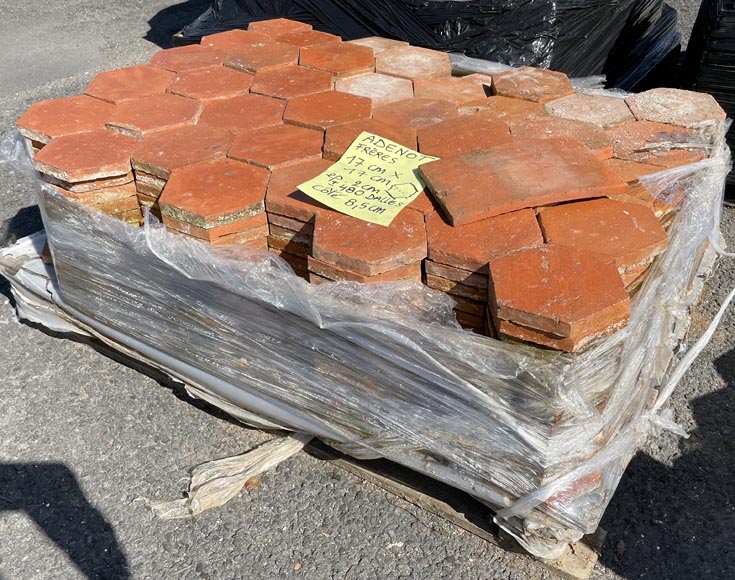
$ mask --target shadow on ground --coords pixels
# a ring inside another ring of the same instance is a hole
[[[702,578],[724,580],[735,578],[735,398],[735,349],[715,359],[715,366],[727,383],[727,387],[693,400],[691,404],[697,427],[688,440],[682,439],[680,445],[682,455],[671,468],[640,452],[629,465],[601,523],[608,532],[608,540],[603,550],[601,562],[627,579],[648,578],[657,580]]]
[[[188,0],[188,1],[170,6],[162,10],[152,17],[148,22],[150,28],[145,37],[145,39],[163,48],[169,48],[173,46],[172,36],[196,19],[212,5],[211,0]]]
[[[58,463],[27,464],[23,463],[0,463],[0,511],[21,511],[28,515],[49,539],[65,552],[77,568],[89,579],[124,580],[130,577],[127,560],[118,542],[113,529],[98,510],[86,499],[73,473],[65,465]]]

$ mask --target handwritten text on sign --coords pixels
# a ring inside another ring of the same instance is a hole
[[[337,162],[317,177],[300,185],[299,189],[314,199],[335,210],[363,220],[385,226],[389,225],[399,212],[414,200],[425,187],[415,171],[421,164],[438,159],[420,153],[385,138],[363,131]]]

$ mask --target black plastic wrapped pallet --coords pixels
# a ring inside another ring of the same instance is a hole
[[[609,56],[605,69],[608,87],[634,91],[644,90],[656,86],[667,86],[671,84],[676,75],[681,37],[677,29],[677,11],[661,0],[636,0],[626,24]]]
[[[687,88],[712,94],[731,118],[735,117],[735,51],[735,3],[722,0],[703,0],[691,36],[682,73],[682,85]],[[728,175],[728,183],[731,187],[727,198],[735,199],[735,170]],[[730,147],[735,146],[735,127],[731,127],[727,135]]]
[[[316,29],[338,34],[347,40],[375,35],[405,40],[416,46],[463,53],[470,57],[482,58],[516,66],[530,65],[560,70],[574,77],[602,73],[609,52],[627,21],[634,0],[475,0],[461,1],[393,0],[214,0],[211,7],[195,21],[183,29],[176,39],[178,43],[197,42],[202,36],[234,28],[245,28],[252,21],[278,17],[290,18],[312,24]]]

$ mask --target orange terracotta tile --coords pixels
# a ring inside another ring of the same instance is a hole
[[[646,121],[632,121],[618,125],[607,130],[608,135],[613,144],[613,154],[615,158],[668,168],[686,164],[703,159],[706,155],[702,138],[693,131],[676,126]]]
[[[267,227],[261,227],[242,232],[236,233],[218,237],[208,243],[213,246],[217,247],[226,246],[245,245],[263,250],[267,250]]]
[[[621,273],[650,261],[659,254],[665,251],[668,245],[668,236],[651,210],[643,205],[635,203],[628,203],[607,199],[598,199],[589,201],[566,204],[540,209],[538,213],[539,222],[547,242],[571,246],[581,250],[596,252],[611,257]]]
[[[494,318],[508,321],[561,337],[579,338],[597,334],[626,321],[630,314],[629,298],[619,274],[612,261],[605,261],[598,255],[580,251],[572,247],[550,244],[505,255],[490,262],[491,298]]]
[[[494,146],[510,142],[511,137],[508,125],[501,122],[478,119],[466,116],[460,116],[418,130],[418,138],[419,150],[425,154],[438,157],[446,157]]]
[[[376,72],[413,80],[434,78],[451,76],[451,67],[448,55],[442,52],[416,47],[409,46],[395,48],[379,52],[376,56]]]
[[[269,127],[265,127],[240,133],[235,138],[229,152],[229,157],[255,165],[272,169],[279,166],[292,164],[303,160],[320,158],[323,139],[321,132],[292,125],[276,125]]]
[[[610,159],[605,162],[606,166],[616,174],[619,178],[627,183],[632,183],[637,182],[639,177],[662,171],[661,167],[633,161],[628,161],[617,159]]]
[[[234,134],[262,127],[276,125],[281,123],[286,104],[283,100],[252,94],[243,94],[235,97],[208,102],[205,106],[200,116],[199,125],[208,126]]]
[[[553,334],[534,329],[505,320],[499,320],[498,331],[502,339],[510,339],[514,342],[533,343],[548,348],[573,353],[582,351],[595,341],[610,335],[625,325],[624,320],[601,331],[587,335],[582,335],[578,337],[559,337]]]
[[[406,280],[412,280],[418,283],[421,283],[421,268],[420,263],[416,263],[397,267],[382,273],[371,276],[366,276],[316,259],[310,256],[308,259],[308,266],[309,272],[327,280],[366,283],[392,282]]]
[[[329,127],[362,119],[371,118],[372,106],[370,99],[336,91],[327,91],[293,98],[288,101],[283,117],[284,122],[302,127],[323,131]]]
[[[418,130],[441,122],[454,117],[458,115],[456,107],[453,103],[446,101],[414,98],[395,102],[378,108],[373,111],[373,118],[378,121],[394,125],[401,125],[411,127]]]
[[[190,98],[205,101],[228,98],[247,93],[252,82],[253,75],[237,71],[221,66],[215,66],[187,71],[178,74],[175,79],[168,88],[168,92]]]
[[[41,179],[48,183],[58,186],[73,193],[82,193],[89,192],[101,189],[121,186],[132,183],[134,178],[132,170],[123,175],[112,177],[104,177],[102,178],[71,182],[59,179],[49,174],[41,174]]]
[[[282,18],[277,18],[251,22],[248,24],[248,30],[271,38],[285,33],[297,31],[312,30],[312,25],[294,20]]]
[[[325,45],[318,45],[301,49],[299,60],[300,65],[330,72],[335,80],[372,72],[374,71],[374,55],[372,49],[367,47],[344,43],[335,44],[329,42]]]
[[[171,94],[159,94],[123,102],[110,115],[106,124],[107,128],[117,132],[140,140],[146,135],[163,129],[196,124],[201,110],[201,104],[197,101]]]
[[[169,179],[159,200],[160,207],[163,215],[203,228],[222,226],[231,222],[243,220],[265,211],[264,202],[266,189],[270,175],[267,170],[246,164],[224,159],[175,170]]]
[[[227,133],[207,126],[194,126],[165,130],[153,134],[139,142],[132,154],[131,159],[137,180],[142,171],[162,180],[167,180],[173,171],[187,166],[223,158],[227,153],[231,138]]]
[[[526,140],[518,138],[507,144],[427,163],[419,167],[419,172],[450,223],[457,226],[520,209],[579,199],[599,197],[624,193],[627,186],[579,142],[568,139],[552,139]]]
[[[695,127],[707,122],[724,122],[727,116],[725,112],[713,97],[709,94],[682,90],[671,88],[656,88],[626,97],[626,102],[637,119],[686,127]]]
[[[409,127],[392,125],[371,119],[360,119],[360,120],[328,127],[325,134],[324,153],[324,158],[335,161],[339,159],[356,138],[364,131],[372,133],[396,142],[411,149],[416,150],[416,131]]]
[[[84,94],[112,103],[118,103],[130,99],[164,93],[175,77],[174,73],[155,67],[144,65],[139,65],[126,68],[105,72],[98,74],[86,88]]]
[[[371,48],[375,54],[394,48],[403,47],[408,47],[410,43],[403,41],[374,36],[375,37],[367,37],[348,41],[347,44],[354,44]]]
[[[542,105],[528,101],[500,96],[493,96],[488,98],[483,106],[473,113],[468,113],[471,117],[475,117],[493,121],[498,121],[509,123],[520,121],[525,121],[534,118],[547,116]]]
[[[257,237],[263,236],[264,230],[267,234],[267,223],[265,213],[261,213],[241,219],[229,222],[219,226],[207,227],[196,226],[186,221],[176,219],[164,213],[162,215],[164,225],[169,229],[175,231],[200,239],[211,242],[228,235],[249,232]],[[257,232],[253,232],[254,228]]]
[[[577,93],[546,103],[545,108],[548,115],[591,123],[604,128],[609,127],[632,120],[633,116],[624,99],[600,95],[589,95],[581,93]]]
[[[556,99],[573,94],[573,88],[567,76],[563,73],[531,67],[521,67],[493,75],[493,91],[497,95],[526,100],[543,104]]]
[[[188,45],[158,51],[148,62],[149,65],[177,73],[182,71],[221,65],[224,61],[225,57],[225,53],[217,49],[196,45]]]
[[[427,259],[424,262],[426,274],[431,276],[443,278],[450,281],[458,282],[463,285],[478,289],[484,291],[482,295],[486,296],[488,285],[488,275],[487,268],[485,274],[450,266]]]
[[[454,297],[460,297],[471,300],[481,301],[487,299],[487,289],[480,289],[476,287],[469,286],[456,281],[428,274],[425,277],[426,285],[431,288],[448,294]]]
[[[416,212],[405,211],[399,214],[388,227],[367,222],[334,212],[319,212],[316,217],[312,253],[313,257],[323,262],[366,276],[380,274],[398,267],[419,262],[426,257],[426,236],[423,217]]]
[[[214,34],[204,36],[201,41],[201,46],[212,48],[228,53],[246,46],[267,41],[269,37],[267,35],[248,30],[234,29]]]
[[[469,271],[487,274],[487,264],[494,259],[517,250],[543,245],[544,240],[534,212],[531,208],[477,221],[460,227],[453,227],[446,223],[438,212],[430,215],[426,221],[429,260]]]
[[[311,30],[300,30],[298,31],[290,32],[276,36],[274,39],[280,42],[302,48],[324,44],[332,44],[341,43],[341,38],[337,36],[328,33]]]
[[[286,240],[273,236],[268,236],[268,244],[269,250],[274,251],[275,254],[281,252],[306,260],[311,249],[306,245],[295,242],[291,240]]]
[[[432,198],[425,189],[420,192],[416,198],[407,205],[405,209],[409,211],[416,211],[425,218],[439,209],[438,207],[434,202]]]
[[[269,41],[264,42],[254,43],[231,49],[225,61],[225,66],[252,74],[262,71],[277,69],[287,66],[297,66],[299,55],[299,48],[291,45]]]
[[[416,97],[440,100],[446,100],[452,102],[458,107],[464,107],[476,105],[484,105],[488,97],[481,83],[470,77],[449,77],[426,79],[418,78],[414,80],[414,93]]]
[[[289,66],[276,69],[261,71],[256,74],[251,87],[251,92],[263,95],[286,99],[331,90],[333,82],[331,76],[328,72],[299,66]]]
[[[530,139],[557,138],[569,138],[578,140],[599,159],[604,160],[611,158],[613,153],[612,143],[603,129],[595,125],[585,122],[548,116],[520,122],[512,122],[510,126],[511,134],[515,137]]]
[[[397,101],[413,98],[414,94],[412,81],[405,79],[377,73],[370,73],[337,80],[334,90],[372,99],[373,109]]]
[[[288,166],[274,168],[268,187],[266,198],[266,207],[269,213],[274,213],[304,222],[308,222],[313,219],[317,212],[328,209],[297,189],[299,185],[315,177],[325,171],[333,164],[329,161],[319,158],[296,163]]]
[[[115,105],[82,95],[43,101],[35,103],[18,119],[16,125],[20,133],[25,137],[42,145],[57,137],[96,130],[105,129],[105,123],[115,109]]]
[[[79,182],[127,175],[130,171],[130,157],[137,141],[129,137],[104,130],[58,137],[37,153],[33,161],[35,168],[40,172],[66,182]]]

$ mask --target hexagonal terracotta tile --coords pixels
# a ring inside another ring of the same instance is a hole
[[[252,164],[270,169],[280,166],[294,163],[301,160],[320,158],[323,139],[322,132],[303,128],[292,125],[277,125],[244,132],[237,135],[229,151],[229,157]]]
[[[136,172],[141,171],[164,180],[168,179],[173,170],[200,163],[221,158],[226,156],[230,141],[230,136],[225,132],[204,125],[162,130],[143,139],[134,150],[131,157],[132,165]]]
[[[224,159],[183,168],[173,171],[159,200],[162,213],[175,219],[203,228],[219,226],[250,217],[264,211],[265,194],[270,174],[267,170],[235,161]]]
[[[409,46],[408,42],[375,36],[373,37],[367,37],[348,41],[347,43],[371,48],[375,54],[394,48],[405,47]]]
[[[373,276],[403,266],[419,262],[426,257],[426,235],[423,217],[417,212],[404,211],[398,214],[389,227],[381,226],[334,212],[323,212],[316,215],[312,253],[313,257],[323,262],[367,276]]]
[[[451,67],[448,55],[442,52],[416,47],[409,46],[395,48],[383,51],[376,55],[376,72],[413,80],[420,79],[426,79],[451,76]]]
[[[248,31],[255,32],[272,38],[272,37],[291,32],[312,30],[312,26],[309,24],[290,19],[280,18],[270,19],[250,22],[248,26]]]
[[[290,99],[296,97],[331,90],[333,82],[331,74],[325,71],[298,66],[288,66],[276,69],[261,71],[256,74],[251,87],[251,92],[283,99]]]
[[[411,127],[418,130],[441,122],[454,117],[458,115],[456,107],[453,103],[446,101],[414,98],[395,102],[375,109],[373,113],[373,119],[393,125],[401,125]]]
[[[362,74],[374,72],[374,55],[372,49],[367,47],[343,43],[336,44],[328,43],[324,45],[318,45],[301,49],[299,60],[300,65],[327,71],[331,73],[335,80]]]
[[[328,127],[357,120],[370,118],[372,107],[370,99],[336,91],[328,91],[294,98],[288,101],[283,117],[284,122],[291,124],[316,130],[324,130]]]
[[[110,115],[106,126],[112,130],[141,140],[145,135],[166,128],[180,127],[186,125],[194,125],[197,121],[202,107],[198,101],[171,94],[159,94],[123,102]]]
[[[531,67],[521,67],[493,75],[493,90],[496,95],[526,100],[543,104],[562,97],[573,94],[573,88],[567,76],[563,73]]]
[[[606,166],[610,169],[621,179],[627,183],[633,183],[638,181],[639,177],[656,173],[663,170],[661,167],[638,162],[615,159],[610,159],[606,161]]]
[[[665,251],[668,245],[668,237],[655,215],[648,207],[637,203],[628,203],[607,199],[600,199],[539,209],[538,217],[546,242],[572,246],[578,249],[592,251],[611,257],[621,273],[650,262],[657,255]]]
[[[199,124],[213,127],[234,134],[262,127],[280,124],[286,104],[283,100],[252,94],[246,94],[235,97],[213,101],[206,104],[199,120]]]
[[[327,170],[333,164],[329,161],[319,158],[299,162],[294,164],[275,168],[272,172],[266,196],[266,208],[268,212],[281,215],[303,222],[308,222],[313,219],[317,212],[327,208],[297,189],[299,185],[306,182]]]
[[[591,123],[603,127],[608,127],[634,119],[624,99],[600,95],[590,95],[578,93],[568,96],[546,103],[545,109],[548,114],[558,117]]]
[[[83,95],[36,102],[18,120],[16,124],[19,131],[24,137],[43,144],[48,143],[53,139],[61,136],[103,129],[108,118],[115,109],[115,105]]]
[[[703,138],[693,131],[677,126],[647,121],[631,121],[612,127],[606,131],[613,145],[613,154],[615,158],[649,164],[668,168],[682,165],[703,159],[706,155]]]
[[[35,157],[33,161],[37,170],[65,182],[77,182],[122,176],[130,172],[130,156],[137,143],[135,139],[109,131],[101,130],[58,137],[42,149]]]
[[[308,259],[308,266],[309,272],[327,281],[342,281],[364,283],[392,282],[406,280],[411,280],[417,283],[421,283],[421,268],[420,263],[416,263],[398,267],[377,275],[367,276],[321,261],[309,256]]]
[[[148,65],[160,68],[174,72],[181,72],[181,71],[220,65],[224,62],[225,57],[225,53],[217,49],[196,45],[188,45],[162,50],[155,54],[150,60]]]
[[[186,71],[178,74],[167,90],[171,93],[203,101],[233,97],[248,92],[253,79],[252,75],[221,66],[216,66]]]
[[[226,236],[231,236],[248,232],[250,233],[250,239],[261,237],[267,234],[267,220],[264,212],[260,212],[252,216],[241,219],[237,219],[217,226],[203,227],[191,224],[190,222],[176,219],[164,213],[162,215],[162,220],[167,229],[187,235],[210,243],[220,241],[220,239]]]
[[[474,112],[468,113],[468,115],[493,121],[499,121],[510,123],[515,121],[520,122],[539,117],[545,117],[546,113],[542,105],[529,101],[500,96],[493,96],[488,98],[483,106]]]
[[[627,97],[625,101],[637,119],[688,127],[694,127],[706,122],[721,122],[726,119],[727,114],[712,96],[708,94],[669,88],[656,88]]]
[[[628,187],[579,142],[568,139],[531,140],[518,138],[506,144],[424,164],[418,170],[451,224],[457,226],[520,209],[585,198],[599,197],[624,193]]]
[[[533,209],[526,209],[478,221],[460,227],[453,227],[446,223],[437,211],[426,218],[429,260],[464,270],[488,274],[487,266],[490,261],[508,253],[526,248],[540,246],[544,240]]]
[[[449,77],[437,78],[435,79],[414,79],[414,93],[415,97],[451,101],[458,107],[464,107],[476,105],[484,105],[488,97],[482,84],[469,76],[463,77]]]
[[[409,127],[388,124],[372,119],[363,119],[351,122],[328,127],[325,134],[324,153],[325,159],[338,160],[357,137],[364,131],[372,133],[396,142],[408,148],[416,150],[416,131]]]
[[[611,328],[617,328],[629,318],[630,311],[629,298],[619,274],[613,263],[596,254],[580,251],[571,247],[552,244],[523,250],[490,261],[491,294],[494,317],[561,337],[579,337],[603,334]]]
[[[294,66],[298,64],[299,56],[299,48],[291,45],[270,41],[249,44],[231,49],[225,61],[225,66],[238,70],[254,74],[260,71],[275,69],[287,66]]]
[[[97,75],[85,89],[84,94],[112,103],[118,103],[130,99],[162,93],[166,90],[175,77],[174,73],[155,67],[144,65],[140,65],[101,73]]]
[[[280,42],[303,48],[324,44],[334,44],[343,42],[340,37],[328,33],[311,30],[300,30],[289,32],[275,36],[274,39]]]
[[[374,109],[393,102],[413,98],[413,84],[410,80],[376,73],[369,73],[342,79],[336,81],[335,86],[336,91],[355,95],[370,98]]]
[[[418,136],[419,150],[425,154],[438,157],[446,157],[506,143],[512,140],[508,124],[463,116],[459,116],[418,130]]]
[[[267,41],[269,37],[267,35],[248,30],[235,29],[204,36],[201,41],[201,46],[212,48],[228,53],[251,44],[263,42]]]
[[[556,117],[541,117],[535,119],[519,122],[512,122],[510,126],[513,137],[526,138],[569,138],[578,140],[584,145],[599,159],[604,160],[612,157],[613,151],[612,143],[603,129],[590,123]]]

